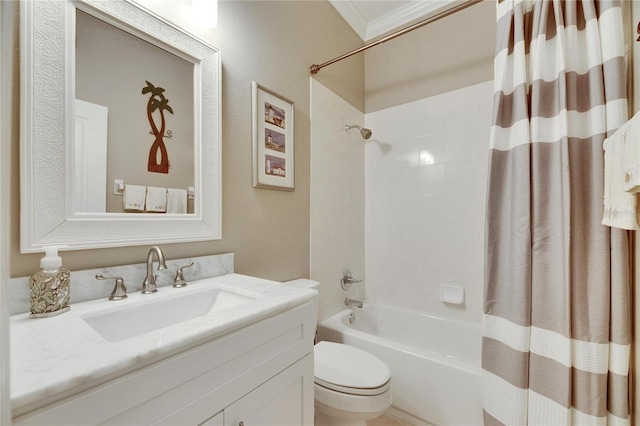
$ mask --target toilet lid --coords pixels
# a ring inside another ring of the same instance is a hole
[[[321,341],[314,346],[314,373],[317,384],[326,385],[334,385],[341,388],[358,389],[377,389],[382,387],[390,381],[390,371],[387,365],[377,357],[361,349],[343,344]]]

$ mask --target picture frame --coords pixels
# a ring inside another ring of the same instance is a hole
[[[294,191],[294,102],[252,81],[252,91],[253,116],[252,123],[253,151],[253,187],[257,188],[272,189],[287,191]]]

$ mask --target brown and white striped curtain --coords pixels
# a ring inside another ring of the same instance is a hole
[[[604,167],[603,141],[628,119],[622,13],[620,1],[575,0],[502,0],[497,2],[497,39],[495,65],[494,121],[492,128],[487,208],[485,290],[483,329],[483,401],[485,425],[629,425],[630,279],[627,231],[602,226]]]

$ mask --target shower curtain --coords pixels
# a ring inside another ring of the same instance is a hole
[[[628,232],[602,226],[604,165],[603,141],[628,119],[622,13],[620,1],[572,0],[568,1],[498,0],[495,69],[494,121],[492,126],[487,208],[485,282],[483,329],[483,404],[485,425],[629,425],[630,284]]]

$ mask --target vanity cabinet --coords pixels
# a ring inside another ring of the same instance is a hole
[[[313,367],[313,358],[311,353],[295,364],[246,395],[216,415],[204,422],[199,426],[235,426],[242,425],[246,426],[257,425],[262,426],[266,425],[285,426],[313,425],[313,411],[304,409],[307,404],[313,404],[313,400],[305,401],[308,393],[305,389],[310,383],[313,390],[313,377],[309,377],[303,373]]]
[[[199,425],[200,426],[224,426],[224,414],[223,412],[219,412],[219,413],[215,415],[206,421]]]
[[[125,374],[14,418],[14,425],[143,425],[147,424],[168,425],[262,425],[313,425],[313,344],[317,314],[317,300],[314,299],[209,341],[202,342],[168,358],[137,369],[133,365]]]

